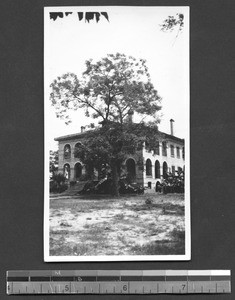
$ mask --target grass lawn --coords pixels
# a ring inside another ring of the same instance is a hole
[[[120,198],[116,198],[109,196],[93,196],[59,197],[50,199],[50,256],[81,256],[116,255],[181,255],[185,254],[185,228],[184,205],[184,195],[178,194],[169,194],[165,195],[154,193],[155,194],[133,195],[121,196]],[[152,201],[145,201],[150,198]]]

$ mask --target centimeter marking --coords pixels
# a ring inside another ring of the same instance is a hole
[[[220,293],[231,293],[231,274],[230,270],[56,270],[32,270],[30,271],[7,271],[7,294],[11,295],[16,294],[167,294]]]

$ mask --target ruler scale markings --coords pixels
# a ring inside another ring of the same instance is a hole
[[[89,293],[91,291],[92,294],[107,293],[134,293],[138,294],[159,293],[198,293],[231,293],[231,272],[228,270],[168,270],[146,270],[142,271],[138,270],[125,270],[121,271],[115,270],[84,270],[72,271],[68,270],[54,271],[43,270],[39,271],[7,271],[7,294],[21,294],[66,293]],[[92,281],[98,284],[94,291]],[[75,288],[74,282],[79,285]]]

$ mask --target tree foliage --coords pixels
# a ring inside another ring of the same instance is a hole
[[[185,177],[183,169],[178,171],[175,171],[175,173],[167,173],[166,176],[163,181],[162,184],[163,191],[167,193],[184,193],[184,185]]]
[[[66,177],[61,173],[53,173],[50,182],[50,192],[53,193],[61,193],[67,189],[68,187],[67,183],[66,182]]]
[[[56,151],[50,150],[49,165],[49,171],[51,175],[55,174],[58,170],[58,151]]]
[[[118,53],[114,55],[111,54],[97,62],[93,63],[91,59],[86,62],[86,69],[80,78],[76,75],[72,73],[68,73],[54,80],[51,86],[52,91],[50,96],[51,102],[56,110],[57,117],[64,119],[67,125],[70,122],[69,115],[70,110],[84,109],[86,117],[91,117],[100,121],[101,127],[87,132],[86,137],[80,147],[76,148],[76,154],[85,165],[88,171],[92,173],[95,168],[102,171],[102,169],[109,170],[112,175],[114,190],[114,194],[118,195],[118,183],[121,171],[122,164],[127,154],[134,151],[148,139],[152,144],[157,140],[153,138],[157,131],[157,122],[159,122],[158,112],[161,108],[161,98],[151,82],[150,75],[144,59],[138,60],[131,56],[127,56]],[[139,124],[132,124],[131,119],[134,112],[143,118]],[[146,116],[152,117],[153,121],[147,124],[143,121]]]
[[[142,147],[145,142],[147,142],[150,149],[154,149],[158,144],[159,132],[156,124],[146,124],[142,122],[138,124],[132,123],[133,124],[125,123],[121,125],[120,123],[106,124],[102,127],[86,133],[86,137],[79,147],[76,148],[75,153],[76,157],[79,157],[86,166],[91,175],[93,174],[94,168],[105,175],[112,171],[112,162],[115,161],[119,177],[123,170],[123,163],[128,154],[136,154]]]
[[[56,110],[57,117],[64,119],[67,124],[71,121],[69,118],[69,110],[76,110],[80,108],[85,109],[85,115],[88,117],[98,118],[104,122],[110,121],[117,122],[122,124],[127,117],[130,110],[134,111],[141,115],[146,115],[155,116],[156,112],[160,110],[160,103],[161,99],[154,87],[150,79],[150,75],[144,59],[137,60],[133,57],[117,53],[116,55],[110,54],[100,60],[100,61],[93,63],[92,59],[86,61],[86,68],[80,79],[75,73],[68,73],[61,76],[54,80],[51,86],[52,91],[50,97],[52,104]]]
[[[166,32],[169,31],[173,31],[173,30],[178,28],[178,31],[182,31],[182,30],[184,26],[184,15],[181,13],[177,13],[176,16],[167,16],[169,17],[162,22],[164,23],[160,25],[162,31]]]

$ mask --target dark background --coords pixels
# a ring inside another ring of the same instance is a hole
[[[86,1],[0,0],[0,148],[0,299],[97,299],[117,299],[122,297],[117,295],[98,296],[93,295],[35,296],[11,296],[7,298],[5,291],[5,274],[6,270],[35,269],[146,269],[234,269],[235,245],[234,241],[235,163],[234,155],[235,129],[234,57],[235,7],[233,0],[162,1]],[[43,263],[43,191],[44,163],[43,108],[43,6],[73,5],[183,5],[190,6],[191,36],[190,35],[191,67],[191,191],[192,259],[188,262],[127,262],[109,263]],[[146,299],[234,299],[234,293],[229,295],[156,295],[146,295]],[[127,295],[122,299],[143,299],[143,296]]]

